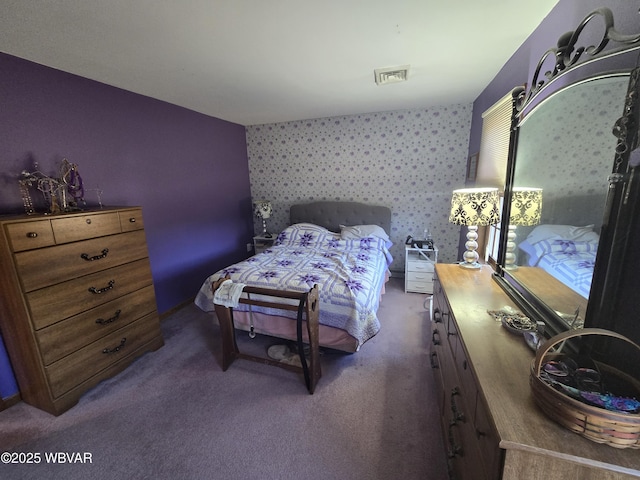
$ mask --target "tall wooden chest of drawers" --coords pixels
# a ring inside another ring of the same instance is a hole
[[[20,216],[0,218],[0,327],[24,401],[57,416],[73,406],[85,391],[127,367],[137,356],[163,346],[146,243],[142,213],[139,207],[100,210],[50,216]]]

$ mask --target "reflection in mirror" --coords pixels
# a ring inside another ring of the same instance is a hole
[[[527,115],[520,125],[513,181],[510,222],[513,227],[506,245],[505,276],[510,276],[560,316],[568,326],[578,327],[583,322],[589,296],[608,186],[608,177],[611,172],[616,141],[612,129],[617,119],[621,116],[629,78],[628,74],[598,77],[563,89],[548,98]],[[541,201],[542,207],[536,218],[533,212],[535,208],[534,201]],[[532,188],[539,189],[536,198],[530,193],[523,197],[522,192],[531,192]],[[518,212],[524,212],[524,218],[517,218]],[[518,225],[516,237],[514,225]]]
[[[541,219],[542,205],[542,188],[530,187],[513,187],[511,193],[511,206],[506,248],[505,261],[505,269],[510,270],[514,270],[518,268],[515,251],[517,244],[516,228],[519,226],[531,226],[538,225]]]

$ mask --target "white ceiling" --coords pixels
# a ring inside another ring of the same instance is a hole
[[[0,9],[0,51],[233,122],[246,125],[473,102],[510,57],[559,0],[342,0],[3,0]],[[374,82],[374,68],[410,64],[408,82],[377,86]]]

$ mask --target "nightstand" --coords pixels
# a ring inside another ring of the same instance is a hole
[[[267,249],[273,246],[276,240],[277,240],[278,234],[272,234],[272,237],[269,238],[262,235],[258,235],[253,237],[254,249],[254,253],[256,254],[264,252]]]
[[[429,294],[433,294],[433,285],[434,267],[437,260],[438,250],[436,246],[432,248],[419,248],[405,245],[405,292],[425,293]]]

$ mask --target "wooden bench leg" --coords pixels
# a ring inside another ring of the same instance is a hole
[[[307,330],[310,348],[310,380],[307,386],[310,394],[313,394],[317,383],[321,376],[321,372],[319,348],[319,302],[317,285],[313,287],[307,296],[306,310],[307,324]]]
[[[222,305],[214,304],[214,309],[219,322],[222,340],[222,365],[223,371],[226,371],[228,368],[239,355],[239,350],[236,342],[235,331],[232,318],[231,309]],[[226,280],[226,278],[217,280],[213,285],[213,291],[215,292],[222,282]]]
[[[231,315],[231,310],[227,307],[215,305],[215,311],[218,318],[221,332],[222,342],[222,365],[223,371],[226,371],[228,368],[239,355],[239,350],[236,341],[235,332]]]

